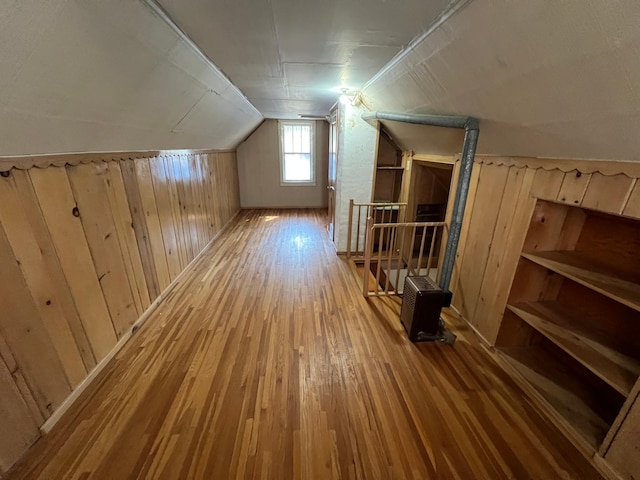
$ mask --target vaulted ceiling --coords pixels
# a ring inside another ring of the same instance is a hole
[[[361,90],[366,107],[382,111],[473,115],[481,121],[480,154],[640,160],[640,3],[636,0],[526,0],[158,0],[177,26],[201,48],[202,57],[143,0],[6,0],[0,12],[0,155],[85,151],[181,148],[234,148],[265,118],[294,118],[299,114],[326,115],[339,95],[330,88],[342,85]],[[426,153],[459,152],[460,135],[436,129],[388,125],[402,146]]]
[[[180,27],[230,78],[267,118],[296,118],[298,114],[326,115],[340,94],[331,88],[344,86],[359,89],[415,37],[430,27],[439,16],[448,9],[451,0],[365,0],[158,0],[159,4]]]

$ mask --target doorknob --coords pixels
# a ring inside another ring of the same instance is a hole
[[[335,191],[335,187],[330,185],[326,187],[328,191],[329,190]]]

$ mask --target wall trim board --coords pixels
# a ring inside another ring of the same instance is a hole
[[[443,164],[447,166],[453,165],[460,160],[460,155],[435,155],[415,154],[409,150],[408,152],[413,162],[415,161],[433,164]]]
[[[92,385],[95,380],[109,364],[111,361],[148,320],[158,307],[181,281],[184,277],[195,265],[200,259],[212,246],[215,241],[224,233],[237,217],[241,211],[240,208],[215,235],[201,251],[182,271],[160,294],[145,311],[113,348],[96,366],[80,384],[73,390],[69,396],[40,427],[42,434],[48,434],[52,429],[62,418],[65,414],[77,401],[84,392]]]
[[[146,159],[164,157],[188,156],[200,154],[223,153],[236,153],[235,149],[181,149],[179,150],[152,150],[101,152],[81,152],[46,154],[15,156],[0,156],[0,172],[5,172],[14,168],[22,170],[26,170],[34,167],[41,168],[46,168],[50,166],[61,166],[128,160]]]
[[[565,173],[575,170],[585,173],[599,173],[606,176],[611,176],[621,174],[625,175],[631,178],[636,178],[640,177],[640,162],[634,161],[573,159],[560,159],[528,157],[511,157],[480,155],[476,155],[475,162],[480,164],[504,166],[526,167],[532,169],[559,170]]]

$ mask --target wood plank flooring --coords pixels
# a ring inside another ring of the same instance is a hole
[[[459,340],[452,346],[441,344],[410,344],[398,319],[398,299],[364,299],[352,268],[334,252],[326,234],[323,210],[275,211],[242,211],[231,226],[190,271],[51,433],[38,442],[9,475],[9,479],[270,479],[503,479],[599,478],[598,474],[549,422],[539,415],[519,389],[461,324],[454,325]]]

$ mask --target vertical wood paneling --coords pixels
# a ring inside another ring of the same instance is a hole
[[[507,300],[507,294],[515,274],[516,267],[531,215],[535,206],[535,199],[528,194],[535,178],[535,171],[524,168],[511,167],[502,200],[497,222],[492,241],[488,260],[474,316],[476,326],[490,343],[494,343],[498,332],[498,328]]]
[[[171,216],[173,223],[173,230],[176,238],[179,261],[182,269],[186,267],[189,262],[187,254],[187,249],[183,227],[181,205],[177,190],[176,179],[174,175],[173,163],[174,159],[170,157],[159,158],[163,163],[167,180],[167,187],[170,196]]]
[[[171,282],[240,209],[235,153],[226,153],[166,154],[162,157],[69,165],[64,167],[33,168],[27,171],[11,170],[8,176],[0,179],[0,476],[40,434],[38,429],[51,414],[116,346],[117,341]]]
[[[531,190],[531,195],[537,198],[555,201],[557,197],[563,182],[565,174],[559,170],[546,170],[542,168],[535,170],[536,174]]]
[[[200,242],[198,240],[198,230],[196,227],[196,220],[193,211],[193,203],[191,191],[191,174],[189,171],[189,158],[179,157],[175,165],[177,174],[179,179],[178,195],[180,195],[180,201],[182,204],[183,220],[186,224],[185,229],[185,233],[189,247],[189,261],[193,260],[198,253],[198,246]]]
[[[105,177],[108,169],[107,164],[100,164],[90,163],[85,165],[81,164],[67,169],[69,178],[79,210],[81,221],[92,256],[98,279],[103,292],[117,338],[121,337],[124,333],[138,318],[124,263],[124,258],[116,230],[108,199]]]
[[[194,208],[199,230],[199,239],[200,241],[198,250],[201,250],[206,244],[210,235],[208,227],[208,223],[204,213],[203,179],[199,165],[199,160],[198,156],[192,156],[190,159],[190,169],[193,175],[191,185],[191,187],[194,193]]]
[[[30,175],[54,245],[96,359],[100,359],[107,355],[116,343],[115,332],[98,278],[80,219],[74,216],[75,202],[65,169],[60,167],[44,169],[31,169]]]
[[[107,193],[122,251],[130,286],[139,316],[144,312],[151,303],[140,256],[140,251],[137,244],[133,223],[129,209],[129,205],[119,163],[112,162],[108,163]]]
[[[611,176],[606,176],[596,172],[592,176],[582,202],[582,207],[617,214],[621,214],[626,204],[635,180],[623,174]]]
[[[159,292],[163,291],[171,282],[165,249],[156,201],[156,197],[154,192],[149,163],[149,159],[140,159],[135,162],[135,167],[140,197],[143,209],[144,219],[148,229],[151,251],[156,269],[158,281]]]
[[[40,410],[32,393],[29,387],[22,371],[19,367],[16,359],[9,347],[4,337],[0,333],[0,356],[6,365],[7,369],[11,374],[12,378],[28,409],[32,418],[38,426],[43,423],[46,419]],[[4,435],[11,435],[11,431],[5,431]]]
[[[170,280],[175,279],[182,269],[180,263],[178,251],[176,235],[171,204],[170,190],[169,188],[163,161],[159,158],[150,159],[150,169],[156,203],[158,220],[161,228],[165,256]]]
[[[591,178],[591,174],[583,174],[576,170],[574,170],[565,174],[561,187],[556,200],[561,203],[566,203],[571,205],[578,206],[581,204]]]
[[[474,172],[480,172],[472,180],[469,193],[477,192],[467,203],[460,245],[453,274],[460,280],[453,283],[453,305],[490,345],[495,343],[521,249],[533,215],[540,224],[539,228],[560,230],[566,219],[546,214],[542,207],[535,208],[537,199],[544,200],[640,218],[640,184],[634,175],[600,165],[608,174],[589,168],[590,162],[584,162],[584,169],[579,162],[570,162],[571,171],[562,171],[563,161],[548,161],[554,168],[547,170],[538,162],[529,167],[525,158],[521,165],[489,159],[474,166]],[[553,245],[537,240],[535,235],[528,240],[531,244],[526,249],[539,251],[568,248],[574,240],[576,229],[563,228],[564,235],[546,235],[553,241]],[[582,219],[578,216],[570,220],[572,225],[580,225]],[[524,175],[513,174],[517,167]]]
[[[61,361],[70,384],[75,387],[84,379],[89,369],[96,365],[92,352],[54,249],[46,226],[26,172],[17,171],[4,181],[0,191],[0,219],[41,318]]]
[[[640,218],[640,182],[635,178],[635,183],[627,203],[623,211],[624,215]]]
[[[466,214],[463,218],[462,226],[451,281],[451,290],[458,290],[458,282],[460,275],[460,269],[464,262],[464,254],[466,246],[466,240],[468,236],[469,226],[472,216]],[[466,206],[467,211],[472,212],[474,207],[478,184],[479,176],[483,165],[476,165],[472,171]],[[453,297],[454,305],[460,311],[461,295],[457,295]],[[452,207],[454,199],[451,204]]]
[[[160,291],[154,258],[152,254],[151,242],[149,232],[146,221],[137,178],[135,162],[132,160],[127,160],[121,163],[121,171],[127,197],[134,230],[149,294],[151,301],[155,300],[159,296]]]
[[[456,292],[459,296],[460,308],[462,315],[469,319],[473,318],[487,262],[493,235],[501,205],[501,200],[506,186],[509,169],[496,165],[483,165],[478,180],[478,187],[468,229],[471,234],[466,240],[463,266],[460,272],[458,287]]]
[[[0,357],[0,472],[1,476],[40,435],[36,422],[31,416],[28,408],[17,387],[5,362]]]
[[[22,372],[30,390],[43,416],[47,418],[72,390],[60,360],[42,321],[3,228],[0,228],[0,263],[2,270],[0,277],[0,333],[4,338],[19,368]]]

